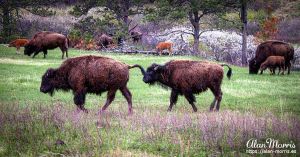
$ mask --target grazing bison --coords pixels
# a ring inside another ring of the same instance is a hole
[[[172,53],[172,47],[173,43],[169,42],[159,42],[156,47],[157,54],[158,52],[160,56],[161,54],[162,56],[162,51],[166,49],[168,49],[169,53],[170,56]]]
[[[143,35],[141,32],[137,31],[132,31],[130,34],[133,41],[133,43],[137,43],[142,39],[142,35]]]
[[[279,69],[278,76],[282,68],[282,73],[284,76],[285,66],[285,62],[284,57],[280,56],[270,56],[266,59],[267,60],[263,62],[260,67],[261,73],[259,74],[262,74],[265,69],[269,68],[271,72],[271,74],[275,74],[275,71],[278,66]]]
[[[291,64],[291,60],[293,60],[294,56],[294,48],[289,44],[284,42],[278,41],[268,41],[261,43],[257,48],[255,55],[255,57],[249,61],[249,73],[252,74],[257,74],[259,70],[261,64],[270,56],[283,56],[285,60],[285,68],[288,68],[288,75],[290,72]]]
[[[99,38],[99,42],[98,40],[97,45],[103,48],[108,48],[108,44],[109,45],[113,44],[113,38],[112,37],[105,34],[102,34]]]
[[[151,85],[158,83],[163,86],[169,87],[172,89],[170,99],[170,105],[167,111],[171,111],[173,106],[177,101],[179,94],[184,96],[192,106],[194,112],[198,111],[195,105],[195,98],[193,94],[199,93],[205,91],[209,88],[211,90],[215,97],[210,107],[210,111],[212,111],[216,105],[216,110],[218,111],[220,107],[220,103],[222,99],[221,85],[223,77],[223,70],[222,66],[226,66],[230,69],[227,73],[227,77],[230,79],[232,73],[232,69],[226,64],[220,65],[213,63],[202,61],[176,60],[178,61],[171,61],[163,65],[153,64],[149,67],[148,67],[146,72],[141,69],[144,76],[143,81]]]
[[[64,53],[66,53],[66,57],[68,57],[68,51],[69,43],[69,39],[65,36],[61,34],[53,32],[44,31],[36,34],[34,36],[25,47],[24,52],[24,54],[29,56],[33,54],[34,52],[33,59],[39,52],[43,51],[44,55],[44,58],[46,58],[47,52],[47,50],[52,49],[54,49],[58,47],[61,49],[62,53],[62,60],[64,57]]]
[[[26,39],[18,39],[11,41],[8,46],[11,47],[16,47],[17,51],[17,54],[19,54],[20,47],[24,47],[29,41]]]
[[[129,113],[133,112],[132,111],[132,97],[130,92],[127,87],[127,83],[129,79],[129,69],[136,67],[139,67],[139,65],[130,66],[112,59],[104,57],[96,56],[83,56],[81,57],[71,58],[63,62],[59,68],[55,69],[49,68],[42,77],[40,91],[44,93],[48,93],[52,96],[55,90],[61,90],[65,91],[72,90],[74,94],[74,102],[80,110],[87,112],[87,109],[84,108],[85,98],[87,93],[91,93],[100,94],[108,90],[106,103],[100,111],[104,111],[111,103],[114,99],[117,90],[120,90],[123,95],[126,99],[128,103]]]

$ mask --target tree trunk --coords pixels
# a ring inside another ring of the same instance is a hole
[[[247,63],[246,53],[247,47],[247,1],[245,0],[241,0],[242,5],[241,8],[241,20],[243,24],[242,29],[242,64],[244,67]]]
[[[7,42],[8,42],[9,39],[7,38],[11,36],[11,32],[10,19],[10,12],[9,8],[5,7],[2,7],[2,11],[3,27],[3,34],[2,34],[4,38],[4,41]]]
[[[194,36],[193,51],[196,54],[200,53],[199,52],[199,40],[200,34],[199,36],[200,28],[199,24],[200,22],[200,18],[198,12],[199,11],[192,11],[194,12],[190,12],[189,15],[189,19],[193,27],[193,38]]]
[[[194,36],[193,50],[196,54],[199,53],[199,37],[200,37],[199,32],[200,30],[199,29],[199,25],[200,24],[196,25],[196,28],[194,25],[194,33],[193,38]]]

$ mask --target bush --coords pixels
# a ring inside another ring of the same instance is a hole
[[[285,20],[280,22],[278,26],[278,33],[276,37],[276,39],[289,42],[298,43],[300,42],[300,18],[294,18],[296,19],[291,19]]]
[[[225,61],[233,64],[240,65],[241,65],[242,47],[242,36],[234,32],[216,31],[210,31],[202,34],[200,38],[200,43],[201,41],[204,43],[209,47],[212,52],[213,53],[208,53],[206,54],[206,58],[207,58],[219,61]],[[256,45],[254,41],[254,37],[250,35],[250,36],[247,37],[247,45],[246,56],[248,61],[253,57],[256,49]]]

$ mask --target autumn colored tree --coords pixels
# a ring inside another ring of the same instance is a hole
[[[276,17],[272,16],[268,18],[262,23],[261,27],[261,31],[257,32],[255,36],[259,39],[258,40],[266,41],[267,40],[275,39],[278,32],[278,30],[277,26],[279,22],[279,19]]]

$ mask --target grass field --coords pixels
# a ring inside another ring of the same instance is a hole
[[[252,138],[263,140],[270,138],[278,139],[282,142],[291,142],[296,144],[296,148],[299,153],[300,125],[300,72],[292,71],[290,75],[270,76],[267,71],[262,75],[249,75],[247,68],[233,66],[233,75],[230,81],[225,76],[222,84],[223,96],[220,112],[208,112],[209,106],[213,99],[212,93],[208,91],[197,96],[198,113],[193,113],[191,107],[185,99],[181,96],[171,112],[167,112],[170,91],[157,86],[150,86],[142,82],[142,75],[138,69],[131,69],[128,86],[133,96],[134,115],[127,115],[127,103],[119,91],[115,100],[109,107],[105,114],[100,116],[95,114],[103,106],[106,99],[106,93],[100,96],[89,94],[85,105],[90,114],[76,113],[76,108],[73,102],[73,96],[71,92],[56,92],[53,97],[39,92],[42,74],[50,67],[56,68],[62,63],[61,54],[58,49],[49,52],[45,60],[41,52],[34,60],[27,56],[16,54],[15,49],[0,45],[0,156],[107,156],[209,156],[213,155],[220,156],[252,156],[246,153],[246,142]],[[201,60],[200,58],[185,56],[174,56],[128,55],[74,50],[70,49],[69,57],[84,55],[100,55],[110,57],[128,64],[139,64],[146,68],[154,62],[162,64],[172,59],[184,59]],[[297,156],[297,154],[287,154],[291,156]]]

